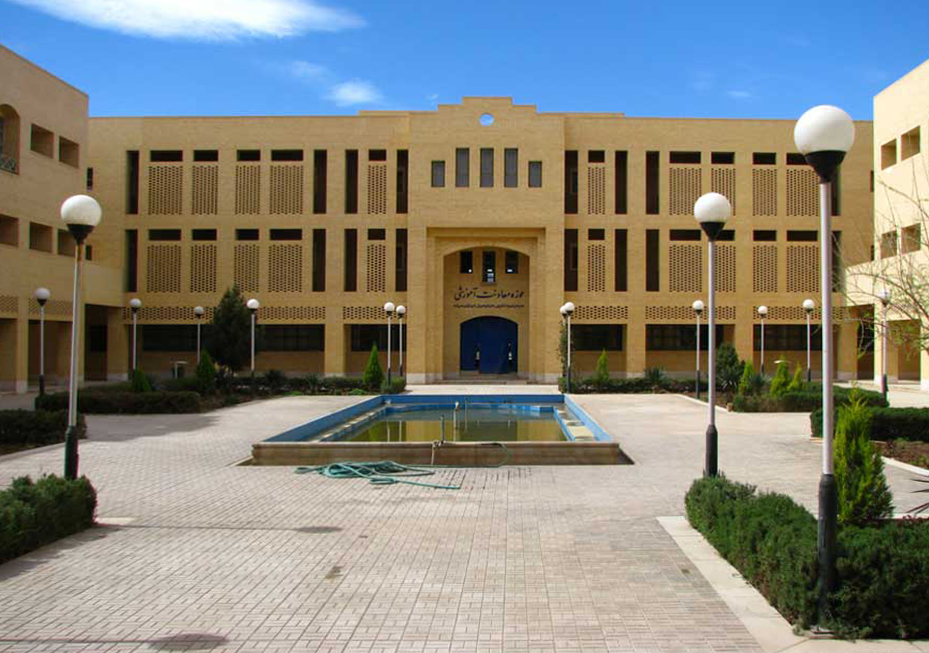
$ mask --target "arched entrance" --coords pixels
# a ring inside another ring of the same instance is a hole
[[[494,316],[484,316],[467,320],[460,324],[460,370],[477,372],[485,374],[508,374],[517,372],[518,360],[518,323],[508,319]]]

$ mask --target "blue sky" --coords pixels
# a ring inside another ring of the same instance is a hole
[[[589,1],[573,3],[512,0],[505,2],[380,1],[252,0],[0,0],[0,42],[91,95],[91,115],[235,115],[352,114],[361,109],[431,109],[438,103],[456,103],[465,95],[502,95],[546,111],[607,111],[646,116],[795,118],[813,104],[828,103],[843,107],[856,119],[872,118],[872,95],[929,57],[929,4],[926,0],[766,2]]]

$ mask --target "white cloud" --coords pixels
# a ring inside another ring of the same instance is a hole
[[[341,106],[348,106],[358,104],[373,104],[381,102],[383,98],[378,89],[368,82],[360,80],[352,80],[346,82],[338,83],[331,88],[326,98]]]
[[[726,95],[733,99],[742,100],[752,99],[754,96],[754,94],[748,91],[742,90],[730,90],[726,92]]]
[[[329,70],[324,66],[301,60],[290,62],[289,71],[292,76],[302,81],[313,83],[321,81],[329,76]]]
[[[196,40],[228,40],[243,37],[285,37],[297,35],[307,31],[336,31],[364,26],[364,21],[352,12],[322,5],[313,0],[12,0],[65,20],[132,35],[160,38],[176,38]]]

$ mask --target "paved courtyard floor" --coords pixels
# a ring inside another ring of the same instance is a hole
[[[294,473],[292,468],[234,466],[249,455],[251,444],[311,418],[358,401],[357,397],[289,397],[192,416],[88,416],[90,439],[81,443],[81,469],[99,489],[101,525],[0,566],[0,651],[296,651],[338,653],[566,653],[763,650],[656,518],[683,514],[683,494],[702,469],[706,406],[675,395],[576,397],[638,464],[631,466],[575,467],[514,467],[441,471],[436,481],[463,485],[459,492],[396,485],[385,487]],[[719,412],[720,467],[729,477],[790,494],[815,511],[821,449],[810,441],[806,415],[748,415]],[[61,473],[62,446],[0,457],[0,485],[21,474]],[[899,508],[914,505],[912,474],[890,467],[886,470]]]

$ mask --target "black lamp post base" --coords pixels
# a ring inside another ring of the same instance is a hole
[[[695,392],[696,400],[700,400],[700,374],[698,371],[696,374]]]
[[[807,371],[807,382],[810,383],[811,383],[812,379],[812,373],[811,368],[808,368]]]
[[[76,427],[68,427],[65,438],[65,454],[64,475],[66,479],[73,480],[77,478],[79,456],[78,451],[78,437],[76,431]]]
[[[818,552],[818,567],[821,591],[820,600],[820,609],[824,608],[827,595],[836,589],[836,559],[837,513],[838,507],[837,486],[834,475],[830,474],[822,474],[819,486]]]
[[[706,477],[714,477],[718,475],[718,433],[715,425],[710,424],[707,428],[706,433],[706,444],[705,449],[706,453],[704,475]]]
[[[39,395],[44,397],[45,393],[45,379],[44,375],[40,375],[39,378]]]

